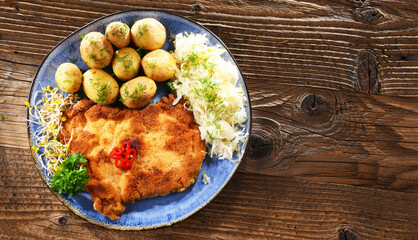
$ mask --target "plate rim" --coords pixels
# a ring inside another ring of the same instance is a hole
[[[39,65],[36,72],[33,77],[29,91],[28,100],[29,103],[32,96],[35,79],[37,78],[41,68],[52,52],[65,41],[72,36],[83,30],[85,28],[101,20],[115,15],[124,14],[132,12],[158,12],[178,17],[186,21],[192,22],[205,30],[221,44],[226,50],[237,67],[239,72],[242,77],[243,83],[245,87],[248,98],[247,100],[249,113],[248,124],[248,135],[242,155],[238,162],[233,169],[232,173],[216,193],[200,206],[176,220],[164,223],[157,226],[149,226],[134,225],[127,227],[114,227],[111,225],[104,225],[93,221],[88,218],[83,216],[71,208],[62,198],[59,194],[49,188],[47,182],[42,173],[37,163],[35,154],[32,149],[32,145],[29,120],[30,116],[28,107],[26,111],[26,124],[29,146],[34,164],[47,189],[53,193],[58,200],[62,203],[73,213],[82,219],[94,225],[110,229],[119,230],[141,230],[154,229],[168,226],[183,221],[189,217],[202,209],[210,203],[224,188],[236,172],[244,157],[246,156],[251,135],[252,129],[252,110],[250,96],[245,78],[239,65],[235,58],[227,46],[219,37],[206,27],[194,20],[178,14],[163,10],[149,9],[145,8],[143,9],[137,9],[125,10],[107,14],[99,18],[93,20],[73,31],[54,46],[47,54]],[[217,160],[220,161],[227,161],[226,160]]]

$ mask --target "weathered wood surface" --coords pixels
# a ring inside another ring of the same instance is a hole
[[[418,102],[418,5],[415,0],[397,1],[339,0],[283,1],[196,1],[182,0],[162,2],[152,1],[38,1],[0,1],[0,113],[8,118],[0,123],[0,187],[2,195],[0,203],[0,238],[88,238],[97,239],[121,237],[129,238],[195,239],[202,236],[214,238],[344,239],[415,239],[418,235]],[[170,227],[150,231],[122,232],[104,229],[88,223],[67,210],[45,186],[33,165],[28,146],[25,118],[26,110],[23,104],[27,98],[32,78],[42,60],[55,45],[74,30],[97,18],[113,12],[139,8],[164,10],[194,19],[211,30],[223,40],[235,56],[247,81],[253,108],[253,132],[247,155],[234,178],[214,201],[189,219]]]
[[[234,176],[223,191],[206,207],[188,219],[172,226],[150,231],[132,232],[110,230],[95,226],[83,220],[71,212],[57,200],[40,179],[26,150],[0,147],[0,181],[2,189],[0,200],[0,213],[1,223],[0,238],[20,237],[41,238],[57,237],[99,239],[132,239],[136,238],[181,239],[215,238],[232,239],[276,238],[281,239],[351,239],[345,237],[353,236],[357,239],[390,239],[400,238],[412,239],[417,236],[418,212],[418,196],[412,194],[343,185],[308,182],[294,179],[273,177],[240,172]]]

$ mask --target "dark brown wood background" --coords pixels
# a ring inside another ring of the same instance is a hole
[[[22,1],[0,0],[0,111],[7,119],[0,121],[0,238],[9,239],[17,238],[154,239],[368,239],[418,239],[418,2],[414,0],[302,0],[231,0],[115,1],[111,0],[91,1],[74,0]],[[223,40],[235,56],[245,76],[251,97],[253,113],[253,130],[248,152],[239,169],[225,189],[206,207],[183,222],[159,229],[143,231],[115,231],[92,225],[74,214],[58,201],[46,187],[35,168],[28,147],[25,106],[32,78],[42,60],[55,45],[72,32],[92,20],[116,11],[145,8],[163,10],[194,19],[211,30]]]

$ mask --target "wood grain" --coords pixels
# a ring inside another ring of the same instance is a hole
[[[198,238],[223,239],[417,239],[418,233],[418,97],[418,7],[415,0],[331,0],[294,1],[290,0],[255,1],[241,0],[181,0],[162,2],[143,0],[62,1],[54,0],[0,0],[0,113],[7,117],[0,126],[0,238],[67,239],[194,239]],[[237,60],[246,79],[253,107],[253,130],[247,155],[237,173],[223,191],[206,207],[185,221],[166,228],[141,232],[108,230],[95,226],[78,217],[61,204],[45,186],[35,168],[29,151],[26,130],[26,108],[23,104],[27,99],[32,78],[43,59],[53,47],[72,32],[95,19],[120,10],[151,9],[168,11],[193,19],[211,30],[225,42]]]
[[[116,11],[140,8],[154,9],[158,7],[196,20],[220,36],[230,48],[239,62],[249,82],[273,82],[288,86],[303,86],[307,85],[318,88],[353,91],[364,91],[358,85],[369,85],[369,79],[359,78],[357,70],[362,63],[361,54],[366,50],[375,56],[374,81],[379,82],[379,90],[371,93],[401,96],[418,96],[418,86],[415,80],[418,78],[418,30],[417,26],[418,8],[414,1],[332,1],[325,5],[321,1],[305,2],[284,1],[280,2],[235,1],[231,4],[227,1],[200,1],[196,10],[196,1],[185,1],[176,4],[164,3],[155,4],[151,1],[129,1],[124,4],[119,4],[115,1],[94,1],[90,4],[73,0],[66,3],[55,1],[3,1],[0,16],[0,58],[13,61],[18,57],[26,63],[37,65],[50,50],[63,38],[79,27],[97,18]],[[71,11],[67,10],[68,5],[72,7]],[[393,2],[397,2],[395,10]]]
[[[394,239],[399,238],[412,239],[418,235],[418,194],[411,194],[334,184],[324,184],[285,178],[245,173],[237,173],[224,190],[206,207],[185,221],[169,227],[148,231],[117,231],[100,228],[88,223],[69,211],[45,186],[32,163],[32,159],[28,150],[0,147],[0,190],[3,194],[0,198],[0,238],[10,239],[14,237],[43,239],[53,237],[73,239],[112,239],[116,238],[133,239],[139,237],[143,239],[194,239],[204,237],[210,239],[267,239],[272,238],[287,239],[347,239],[340,236],[357,236],[357,239]]]
[[[278,176],[295,177],[314,180],[358,185],[405,191],[418,192],[418,98],[406,98],[363,94],[310,88],[292,87],[286,87],[279,85],[264,85],[260,83],[253,87],[251,92],[253,113],[253,130],[248,157],[244,161],[243,169],[246,171]]]

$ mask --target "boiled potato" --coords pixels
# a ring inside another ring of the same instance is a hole
[[[106,38],[102,33],[96,32],[91,32],[85,35],[80,45],[80,50],[81,56],[84,62],[91,68],[100,69],[108,66],[111,62],[113,54],[113,50],[112,45]]]
[[[145,18],[135,22],[131,29],[131,37],[136,46],[143,48],[147,50],[153,50],[161,48],[164,44],[166,40],[166,30],[164,26],[160,22],[155,19],[151,18]]]
[[[119,80],[126,81],[132,79],[137,76],[138,76],[139,70],[140,70],[141,58],[137,51],[132,48],[128,47],[126,48],[122,48],[116,51],[113,58],[112,63],[113,72]]]
[[[88,98],[97,103],[102,104],[110,104],[116,101],[119,91],[119,87],[115,79],[105,71],[97,69],[91,69],[83,74],[83,89]]]
[[[113,22],[108,25],[107,25],[105,33],[106,38],[116,47],[119,48],[123,48],[128,46],[130,42],[131,37],[130,36],[130,29],[128,25],[119,21],[120,22]]]
[[[155,94],[157,88],[155,82],[151,79],[147,77],[137,77],[125,83],[121,86],[120,91],[121,100],[124,105],[129,108],[141,108],[147,105],[151,101]]]
[[[142,65],[146,76],[156,81],[164,81],[169,79],[173,77],[176,71],[176,63],[174,57],[170,53],[166,51],[161,49],[157,49],[146,54],[142,60]]]
[[[81,85],[82,81],[82,73],[78,67],[74,64],[70,63],[63,63],[58,67],[56,72],[55,75],[55,80],[59,88],[63,91],[69,93],[77,92],[79,89]]]

